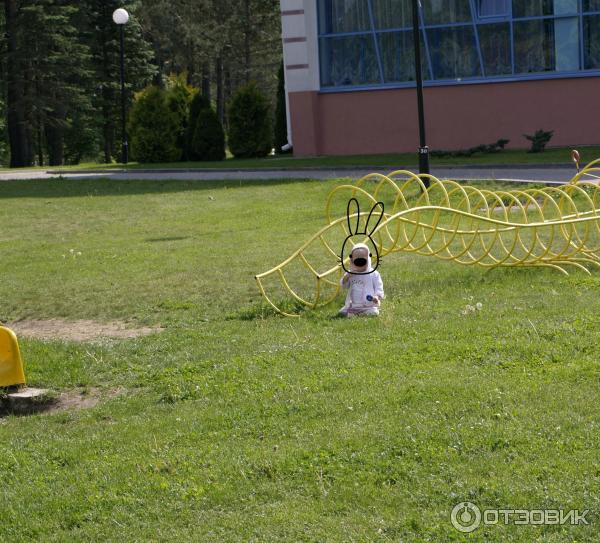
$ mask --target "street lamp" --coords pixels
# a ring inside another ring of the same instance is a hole
[[[124,49],[124,26],[129,20],[129,14],[124,8],[119,8],[114,11],[112,16],[113,20],[120,28],[120,71],[121,93],[122,140],[122,162],[127,165],[128,161],[128,142],[126,130],[126,112],[125,89],[125,80]]]
[[[419,132],[420,136],[419,159],[419,174],[430,174],[429,161],[429,149],[426,143],[425,121],[424,112],[423,87],[420,44],[419,21],[419,11],[420,0],[413,0],[412,2],[414,51],[415,61],[416,87],[417,91],[418,107]],[[429,187],[429,182],[428,178],[422,178],[425,186]]]

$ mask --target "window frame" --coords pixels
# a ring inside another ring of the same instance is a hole
[[[427,70],[423,73],[424,85],[428,87],[473,84],[483,84],[532,80],[589,77],[600,77],[600,69],[585,69],[585,39],[583,33],[583,17],[587,15],[600,15],[600,10],[583,12],[583,0],[577,0],[577,12],[554,15],[546,15],[519,17],[513,17],[513,1],[509,0],[508,7],[508,14],[479,17],[479,0],[468,0],[471,12],[471,20],[466,22],[439,24],[427,24],[423,7],[419,4],[419,27],[421,41],[423,45],[421,53]],[[568,19],[576,18],[578,22],[579,52],[579,69],[568,71],[549,71],[530,73],[515,73],[515,56],[514,23],[523,21]],[[428,34],[428,30],[453,27],[471,27],[474,33],[476,50],[479,61],[481,76],[455,79],[434,79]],[[350,92],[354,91],[395,88],[409,88],[415,86],[415,80],[386,82],[382,54],[380,50],[380,35],[388,33],[412,31],[412,26],[381,28],[376,27],[375,14],[372,0],[367,0],[370,23],[370,29],[357,31],[336,33],[321,33],[320,4],[323,0],[317,0],[317,44],[319,63],[321,59],[321,40],[346,36],[368,36],[374,40],[376,58],[380,76],[378,83],[336,86],[323,86],[320,66],[319,65],[320,92]],[[510,31],[511,74],[487,76],[479,36],[479,27],[500,22],[508,22]]]
[[[475,11],[476,17],[478,22],[482,22],[486,23],[490,22],[499,22],[507,20],[511,17],[512,7],[512,0],[505,0],[508,2],[507,6],[507,10],[504,14],[486,15],[481,15],[480,8],[482,0],[475,0]]]

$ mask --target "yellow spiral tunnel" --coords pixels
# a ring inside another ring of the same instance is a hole
[[[565,274],[571,269],[576,268],[588,273],[590,268],[600,265],[600,158],[590,163],[576,174],[568,184],[513,190],[488,190],[448,180],[441,180],[432,175],[420,175],[400,169],[387,175],[373,173],[362,178],[352,185],[339,185],[331,191],[326,202],[327,224],[278,265],[256,277],[260,292],[275,310],[286,316],[297,316],[300,308],[315,308],[332,302],[338,295],[343,271],[340,252],[344,239],[350,235],[345,211],[350,198],[357,198],[363,211],[350,216],[356,220],[365,222],[370,210],[377,202],[385,203],[385,213],[376,229],[362,240],[375,244],[380,257],[400,251],[435,257],[465,265],[476,265],[489,269],[502,266],[523,267],[541,266],[553,268]],[[267,283],[274,280],[282,287],[279,299],[267,294]]]

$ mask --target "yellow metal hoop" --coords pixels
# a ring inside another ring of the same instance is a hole
[[[399,170],[386,175],[371,173],[351,185],[341,185],[331,191],[326,202],[327,225],[323,227],[282,263],[255,277],[261,294],[276,311],[287,316],[299,316],[281,309],[267,294],[263,282],[273,276],[278,276],[285,290],[301,306],[315,308],[332,302],[339,294],[342,271],[340,256],[327,240],[327,234],[334,230],[348,236],[346,215],[336,216],[332,208],[336,196],[347,200],[357,196],[373,205],[386,193],[392,196],[393,204],[386,203],[386,213],[372,236],[381,256],[400,251],[416,253],[466,265],[476,265],[489,269],[502,266],[523,267],[541,266],[555,268],[568,276],[567,265],[590,273],[586,266],[600,266],[600,169],[600,158],[590,163],[566,185],[505,191],[493,191],[460,184],[451,180],[441,180],[432,175],[420,176],[409,171]],[[286,278],[286,269],[299,262],[311,279],[313,294],[309,297],[300,294]],[[308,253],[316,250],[329,260],[338,262],[322,271],[309,260]],[[429,178],[429,188],[425,187],[422,177]]]

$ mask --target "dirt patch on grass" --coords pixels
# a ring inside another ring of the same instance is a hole
[[[92,408],[104,401],[112,399],[125,393],[127,390],[121,387],[107,390],[93,387],[89,388],[72,389],[58,393],[48,390],[43,391],[38,389],[39,395],[29,399],[11,400],[9,396],[0,399],[0,418],[10,414],[21,416],[43,413],[63,411],[69,411]],[[17,392],[28,389],[15,389],[14,392]]]
[[[46,340],[61,340],[81,342],[91,341],[106,338],[124,339],[150,335],[161,332],[164,328],[158,327],[149,327],[133,328],[122,322],[117,322],[102,323],[90,320],[82,320],[70,321],[58,319],[51,319],[47,320],[23,320],[6,325],[13,330],[17,336]]]
[[[98,388],[80,389],[69,390],[62,392],[56,396],[52,405],[49,410],[51,411],[74,410],[92,408],[102,401],[114,398],[125,393],[125,388],[119,388],[104,390]]]

